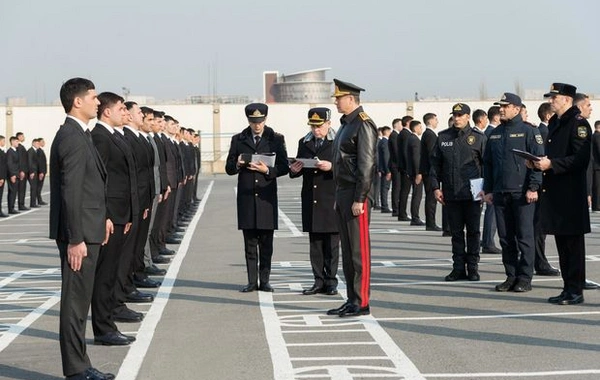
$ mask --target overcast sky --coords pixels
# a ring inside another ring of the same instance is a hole
[[[589,94],[600,94],[600,43],[599,0],[415,0],[411,1],[319,0],[148,0],[144,1],[0,0],[0,35],[2,39],[2,54],[0,58],[0,104],[8,97],[26,97],[29,104],[55,101],[63,80],[76,76],[91,77],[99,91],[122,92],[122,86],[130,89],[132,95],[146,95],[161,99],[173,99],[215,92],[220,95],[245,95],[258,99],[262,97],[262,72],[272,70],[285,74],[317,68],[330,67],[327,79],[339,78],[366,88],[363,101],[412,99],[416,91],[422,97],[455,97],[478,98],[483,84],[488,95],[494,97],[505,91],[514,91],[517,82],[525,89],[547,89],[552,81],[570,82]]]

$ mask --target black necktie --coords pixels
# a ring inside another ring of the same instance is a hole
[[[151,137],[149,135],[147,136],[146,136],[149,143],[152,145]]]
[[[92,141],[91,133],[89,129],[86,129],[85,132],[86,136],[91,143]]]
[[[261,139],[261,136],[260,135],[256,135],[255,137],[254,135],[255,144],[257,147]]]
[[[316,140],[316,148],[317,150],[321,148],[323,143],[323,140],[324,139],[320,138]]]

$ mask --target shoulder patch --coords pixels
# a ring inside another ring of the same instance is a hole
[[[467,137],[467,141],[466,139],[468,145],[472,145],[474,144],[476,140],[475,136],[471,135]]]
[[[587,138],[588,134],[586,126],[579,126],[577,129],[577,136],[582,139]]]
[[[365,112],[361,112],[360,111],[359,116],[363,121],[367,121],[371,119],[370,118]]]
[[[539,145],[543,145],[543,139],[541,135],[540,134],[536,134],[535,136],[535,140]]]

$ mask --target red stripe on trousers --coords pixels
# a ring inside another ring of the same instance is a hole
[[[359,217],[360,245],[361,261],[362,265],[361,286],[361,301],[360,308],[365,307],[369,305],[370,270],[370,259],[369,240],[368,238],[369,234],[368,217],[367,213],[369,209],[368,200],[365,200],[363,207],[364,207],[364,212]]]

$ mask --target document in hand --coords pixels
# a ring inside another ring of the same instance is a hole
[[[480,195],[480,194],[483,189],[483,178],[476,178],[474,179],[470,179],[470,188],[473,198],[473,200],[477,201],[482,199]]]
[[[536,156],[528,152],[516,149],[511,149],[512,152],[516,155],[527,160],[536,161],[540,161],[541,159],[541,157]]]
[[[307,158],[294,158],[293,157],[292,162],[299,161],[303,163],[303,168],[316,168],[316,165],[319,161],[319,159],[315,157],[316,158],[311,159]]]
[[[242,159],[247,165],[251,162],[257,163],[261,161],[267,166],[270,167],[274,167],[275,165],[276,153],[266,153],[264,154],[242,154],[241,160]]]

